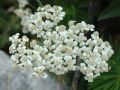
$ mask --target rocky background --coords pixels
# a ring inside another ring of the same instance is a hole
[[[8,55],[6,54],[2,51],[0,51],[0,90],[60,90],[60,84],[53,79],[54,78],[49,77],[46,79],[39,78],[35,78],[30,75],[28,74],[30,73],[25,72],[21,72],[21,71],[17,69],[13,69],[11,65],[11,61]],[[64,85],[63,90],[67,90],[67,87],[65,86]]]

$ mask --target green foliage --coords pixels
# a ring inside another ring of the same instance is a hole
[[[115,52],[115,53],[109,61],[109,65],[111,66],[111,70],[109,72],[101,74],[101,76],[97,77],[94,81],[93,83],[89,83],[89,90],[120,90],[120,46],[118,45],[114,46],[116,47]]]
[[[98,20],[102,20],[114,17],[120,17],[120,0],[115,0],[111,3],[112,4],[108,6],[100,15],[98,19]]]
[[[19,32],[20,26],[19,21],[20,21],[18,17],[13,13],[13,11],[12,6],[13,8],[16,4],[15,5],[16,1],[17,0],[1,0],[0,3],[0,49],[4,47],[8,44],[9,41],[8,40],[10,36],[17,32]],[[11,11],[8,10],[12,9],[11,10]]]
[[[8,8],[6,7],[13,5],[14,7],[16,2],[17,4],[17,0],[0,0],[0,7],[1,7]]]
[[[19,20],[14,14],[10,15],[6,12],[4,11],[6,10],[0,9],[0,48],[4,47],[7,43],[8,45],[8,41],[9,37],[10,36],[15,33],[18,32],[19,32],[20,27],[19,22]]]

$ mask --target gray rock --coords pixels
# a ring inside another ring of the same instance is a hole
[[[11,65],[11,61],[8,55],[6,54],[2,51],[0,51],[0,90],[60,90],[60,84],[56,82],[53,78],[49,77],[46,79],[39,78],[35,78],[31,76],[30,75],[29,73],[25,72],[19,72],[21,71],[17,69],[17,70],[12,69]],[[67,90],[66,86],[64,86],[62,90]]]

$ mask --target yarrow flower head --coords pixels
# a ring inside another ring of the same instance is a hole
[[[80,23],[75,23],[77,22],[72,20],[68,22],[68,26],[62,25],[58,25],[58,24],[63,18],[65,14],[65,12],[61,11],[64,9],[63,8],[59,6],[54,6],[46,5],[38,8],[36,12],[33,13],[29,11],[31,10],[20,8],[15,11],[15,12],[21,19],[21,24],[23,27],[22,31],[24,32],[22,33],[30,33],[36,36],[38,38],[36,39],[32,39],[25,36],[20,37],[20,34],[16,34],[11,37],[10,38],[11,44],[12,43],[9,50],[12,55],[11,57],[15,65],[23,70],[23,69],[31,71],[33,75],[46,77],[46,72],[48,71],[59,75],[69,72],[67,71],[72,71],[79,70],[85,75],[85,79],[89,81],[90,82],[92,82],[94,78],[100,75],[100,73],[104,72],[108,72],[109,68],[107,61],[111,57],[114,52],[111,47],[111,46],[108,42],[104,42],[100,37],[99,39],[99,34],[98,32],[94,30],[94,25],[87,24],[83,21]],[[93,33],[89,36],[88,33]]]

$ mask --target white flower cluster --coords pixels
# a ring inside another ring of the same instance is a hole
[[[59,6],[55,6],[51,7],[50,5],[46,5],[43,7],[38,7],[37,12],[33,13],[31,13],[31,10],[27,8],[27,9],[20,8],[16,10],[15,11],[16,14],[20,17],[22,21],[21,20],[21,24],[23,27],[23,33],[26,33],[31,32],[33,34],[37,34],[37,38],[38,37],[44,36],[45,31],[52,31],[52,28],[56,26],[62,19],[63,21],[63,18],[65,14],[66,13],[62,11],[63,8]]]
[[[36,40],[32,40],[30,43],[30,47],[28,50],[27,47],[29,40],[29,38],[25,36],[22,36],[22,38],[18,37],[21,35],[18,33],[15,35],[14,35],[8,39],[12,42],[12,44],[9,49],[11,54],[13,54],[11,57],[12,60],[15,66],[17,63],[17,67],[18,67],[25,70],[29,70],[34,73],[31,74],[37,75],[35,76],[41,75],[45,77],[46,77],[46,75],[43,71],[45,70],[45,61],[41,59],[43,59],[40,55],[40,54],[44,54],[46,50],[46,48],[43,48],[38,45],[37,44]],[[35,46],[32,45],[34,44]]]
[[[10,42],[11,40],[12,44],[10,47],[10,51],[13,62],[20,68],[26,69],[32,71],[34,75],[39,76],[39,75],[43,75],[44,76],[46,71],[48,70],[58,75],[66,73],[72,70],[72,71],[79,70],[85,75],[85,79],[89,81],[90,82],[92,82],[95,77],[100,75],[101,72],[107,72],[109,69],[107,62],[107,61],[111,56],[113,54],[113,50],[108,42],[103,42],[103,40],[99,37],[99,33],[95,31],[94,30],[94,25],[87,24],[83,21],[80,23],[76,23],[76,21],[72,21],[72,20],[68,22],[68,27],[67,27],[63,25],[58,25],[58,24],[63,18],[65,14],[66,13],[62,11],[62,7],[58,6],[55,6],[51,7],[50,5],[46,5],[46,6],[38,8],[37,12],[34,13],[34,14],[23,11],[21,8],[22,14],[21,16],[19,10],[15,13],[21,17],[22,21],[21,23],[23,27],[23,32],[26,33],[31,32],[29,33],[34,34],[36,35],[38,39],[36,40],[29,40],[28,37],[24,36],[22,38],[18,37],[21,35],[17,34],[10,37]],[[93,33],[91,35],[87,34],[89,33]],[[81,63],[76,63],[79,61]]]

